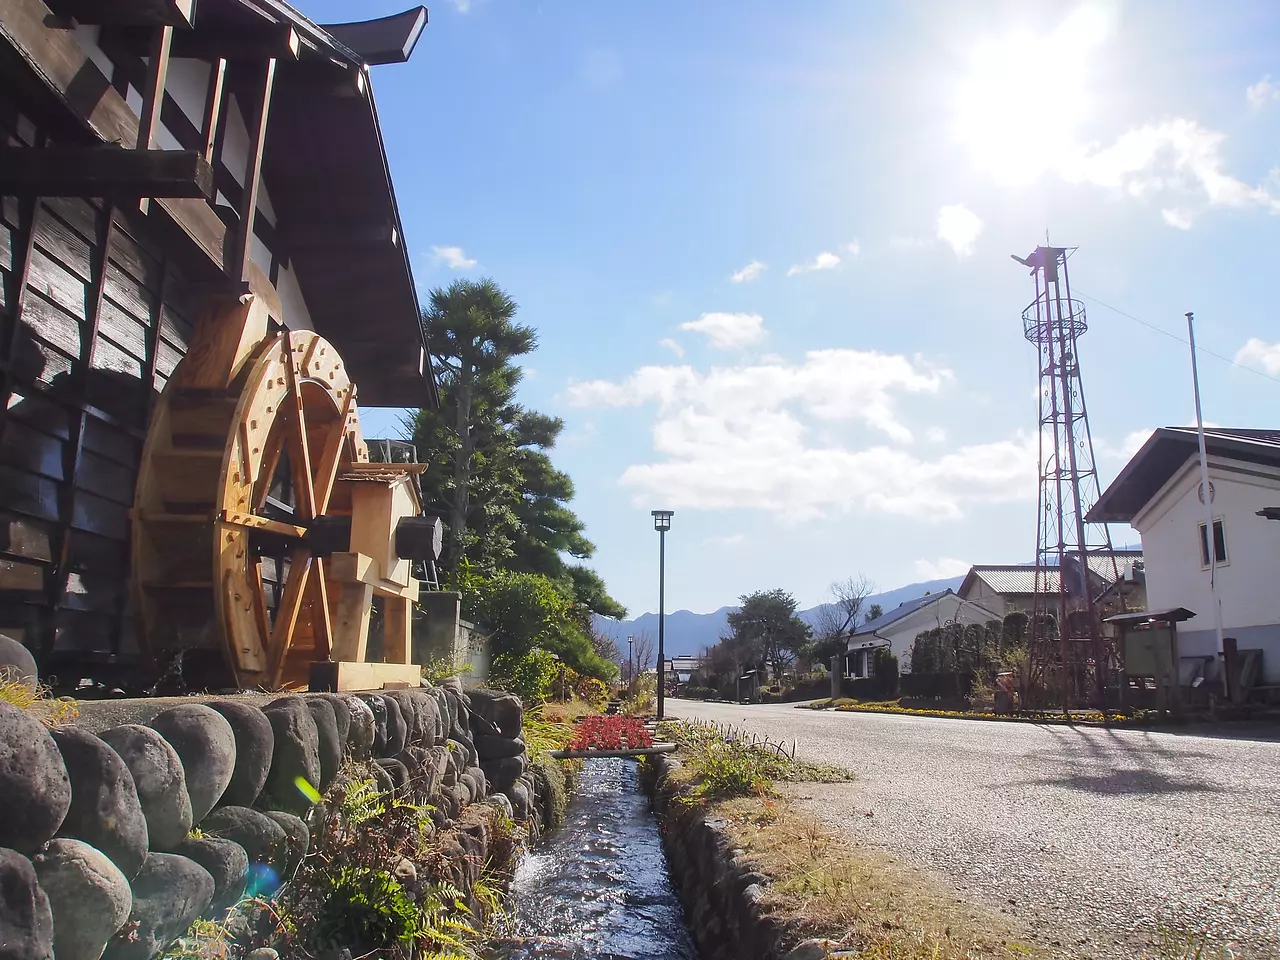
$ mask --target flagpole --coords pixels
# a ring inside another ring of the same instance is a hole
[[[1192,312],[1186,312],[1188,327],[1199,453],[1202,498],[1206,511],[1205,542],[1209,565],[1211,593],[1214,609],[1214,618],[1218,655],[1224,652],[1221,606],[1216,587],[1216,557],[1212,495],[1208,470],[1206,443],[1198,378],[1198,369]]]

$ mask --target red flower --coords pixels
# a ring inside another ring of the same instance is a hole
[[[639,749],[652,746],[652,739],[641,720],[629,717],[592,715],[585,718],[578,724],[568,748],[574,751]]]

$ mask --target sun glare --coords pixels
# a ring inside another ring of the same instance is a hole
[[[1090,91],[1088,63],[1093,50],[1112,36],[1116,26],[1113,6],[1089,3],[1076,8],[1052,32],[1037,34],[1028,30],[1009,31],[997,39],[982,40],[970,47],[965,73],[956,88],[955,120],[958,138],[970,148],[977,164],[995,178],[1010,185],[1032,181],[1052,165],[1054,155],[1072,149],[1076,130],[1096,106]]]

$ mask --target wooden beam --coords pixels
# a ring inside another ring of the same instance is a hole
[[[260,61],[272,58],[288,60],[297,60],[301,47],[301,38],[291,24],[262,23],[258,25],[231,30],[223,28],[209,28],[174,35],[171,52],[171,57],[211,60],[219,59]],[[123,49],[140,56],[147,55],[149,38],[146,31],[130,29],[113,31],[111,39]]]
[[[133,144],[137,142],[138,118],[68,30],[50,29],[47,23],[53,14],[43,0],[5,0],[0,21],[0,34],[56,97],[62,101],[74,117],[103,142],[117,144]],[[228,229],[208,203],[198,198],[157,198],[158,205],[220,271],[227,265]],[[273,317],[282,317],[278,295],[263,271],[250,261],[246,279],[251,291],[266,301]]]
[[[174,150],[128,150],[115,145],[85,147],[67,146],[0,149],[0,195],[63,197],[179,197],[208,198],[213,195],[213,171],[207,160],[196,151]]]
[[[317,223],[313,226],[292,226],[282,237],[284,247],[291,254],[330,250],[345,256],[352,248],[367,248],[373,246],[397,246],[400,239],[398,230],[392,222],[343,225],[331,223]]]
[[[226,262],[224,269],[233,279],[246,279],[249,262],[249,252],[261,179],[261,170],[266,131],[276,68],[276,59],[268,59],[262,67],[262,75],[258,91],[258,102],[254,117],[255,122],[250,129],[249,155],[246,169],[245,186],[239,206],[239,225],[233,240],[231,253]]]
[[[166,25],[189,29],[194,25],[195,0],[50,0],[49,6],[59,15],[72,17],[81,23],[95,25],[119,25],[142,26]]]
[[[310,667],[309,690],[317,692],[379,691],[385,689],[415,689],[421,686],[421,667],[409,664],[339,661],[335,662],[315,662]]]

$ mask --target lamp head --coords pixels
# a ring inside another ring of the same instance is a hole
[[[654,519],[654,529],[660,532],[664,532],[670,529],[671,525],[671,519],[673,515],[673,511],[667,510],[653,510],[651,513]]]

